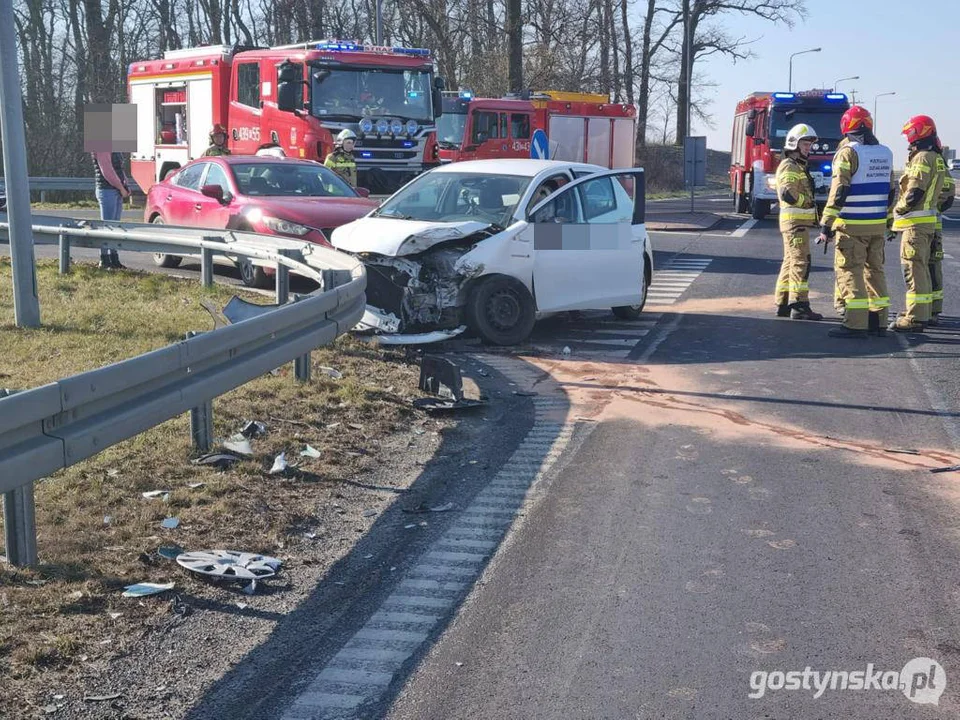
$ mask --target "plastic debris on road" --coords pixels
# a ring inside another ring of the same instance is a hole
[[[331,367],[323,366],[319,366],[318,370],[334,380],[342,379],[343,376],[341,372]]]
[[[165,545],[158,548],[157,554],[166,559],[171,560],[175,560],[181,554],[185,552],[184,548],[183,548],[178,545],[173,544],[169,545]]]
[[[175,561],[186,569],[199,574],[220,579],[243,580],[256,580],[274,576],[282,564],[280,560],[268,556],[231,550],[216,549],[181,553]]]
[[[238,455],[249,456],[254,455],[249,439],[244,435],[238,432],[223,443],[223,447],[230,452]]]
[[[215,452],[200,457],[192,461],[192,464],[204,466],[213,466],[219,469],[225,469],[234,463],[239,461],[243,458],[231,453]]]
[[[142,492],[142,496],[146,499],[163,499],[164,501],[168,500],[171,492],[170,490],[154,490],[150,491]]]
[[[568,356],[572,354],[572,350],[569,346],[565,346],[562,350],[562,354],[566,356]]]
[[[251,420],[244,425],[239,434],[248,439],[256,439],[266,434],[267,430],[266,424],[260,421],[255,420]]]
[[[274,462],[268,474],[274,475],[283,473],[288,467],[288,463],[285,456],[285,452],[282,452],[274,458]]]
[[[169,517],[162,520],[161,526],[165,529],[176,529],[180,524],[180,519],[176,517]]]
[[[960,464],[956,465],[929,469],[931,473],[942,473],[947,472],[960,471]]]
[[[316,459],[321,457],[322,453],[308,444],[300,453],[300,455],[306,457]]]
[[[152,583],[139,583],[124,587],[125,591],[122,595],[125,597],[144,597],[162,593],[173,589],[176,586],[174,582],[164,584]]]

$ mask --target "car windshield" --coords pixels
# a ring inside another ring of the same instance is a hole
[[[403,70],[336,68],[315,66],[312,71],[312,114],[321,118],[358,119],[362,117],[412,119],[425,124],[432,123],[434,116],[432,104],[432,72],[420,70]]]
[[[413,220],[440,222],[481,221],[505,227],[509,225],[519,202],[531,180],[529,177],[459,172],[434,172],[424,174],[387,200],[376,212],[375,216]]]
[[[286,160],[270,163],[230,164],[232,169],[240,194],[251,196],[335,197],[354,197],[358,196],[351,186],[329,169],[316,163],[292,162]]]
[[[839,142],[840,136],[840,122],[843,112],[839,110],[825,109],[820,111],[799,108],[779,107],[772,112],[770,124],[770,147],[775,150],[782,149],[789,130],[796,125],[801,123],[811,125],[817,132],[820,140]]]
[[[452,149],[459,148],[463,140],[467,116],[465,113],[457,113],[445,111],[443,115],[437,119],[437,139],[438,145],[442,148]]]

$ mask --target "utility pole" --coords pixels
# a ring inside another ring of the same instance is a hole
[[[383,34],[383,27],[382,8],[383,0],[376,0],[376,16],[375,20],[376,24],[375,28],[376,38],[376,43],[378,46],[382,46],[384,41]]]
[[[0,134],[2,138],[10,249],[12,263],[15,322],[18,327],[40,327],[40,314],[35,265],[25,139],[13,7],[9,0],[0,0]]]
[[[508,40],[508,72],[509,90],[513,93],[520,93],[523,89],[523,73],[522,34],[522,5],[521,0],[506,0],[506,25]]]

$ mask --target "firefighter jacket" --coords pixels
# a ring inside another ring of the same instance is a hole
[[[780,205],[779,224],[781,232],[789,232],[794,230],[812,227],[817,224],[817,218],[813,180],[809,173],[807,161],[801,157],[786,157],[780,162],[776,174],[777,193]]]
[[[230,150],[223,146],[219,146],[213,143],[203,154],[203,156],[223,156],[231,154]]]
[[[901,231],[913,228],[935,230],[938,212],[937,206],[947,168],[942,157],[933,150],[916,150],[911,152],[899,185],[900,190],[899,199],[894,209],[893,230]],[[908,200],[914,196],[918,197],[911,206]]]
[[[956,192],[956,187],[954,179],[949,171],[945,171],[941,190],[937,200],[937,205],[940,209]],[[941,232],[943,227],[942,214],[938,212],[936,224],[936,230]]]
[[[349,153],[338,147],[325,158],[324,165],[334,171],[344,180],[353,187],[357,187],[357,168],[353,153]]]
[[[851,236],[869,236],[882,235],[890,222],[892,209],[893,165],[892,151],[882,144],[869,145],[848,139],[845,144],[841,144],[833,159],[833,172],[830,191],[823,213],[823,224],[835,231],[840,231]]]

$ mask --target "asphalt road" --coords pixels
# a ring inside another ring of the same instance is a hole
[[[712,260],[673,304],[650,307],[658,323],[623,360],[582,362],[576,354],[539,360],[571,400],[571,413],[592,417],[592,430],[558,473],[544,483],[445,633],[384,702],[363,717],[452,720],[459,718],[939,718],[960,716],[960,653],[957,474],[930,474],[929,467],[952,464],[960,447],[960,231],[947,230],[948,324],[926,335],[842,342],[824,336],[834,320],[817,323],[776,320],[771,295],[779,264],[781,240],[771,219],[734,237],[743,217],[729,220],[707,235],[657,235],[658,265],[676,256]],[[936,706],[913,703],[899,690],[785,690],[768,689],[760,699],[750,682],[781,684],[775,672],[897,670],[917,657],[935,658],[946,671],[946,689]],[[831,260],[814,250],[814,306],[827,313],[832,284]],[[902,280],[891,245],[886,266],[895,307],[902,307]],[[919,455],[884,452],[885,448],[918,450]]]

